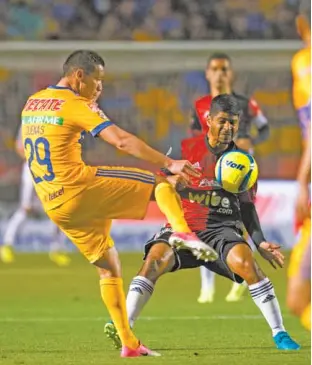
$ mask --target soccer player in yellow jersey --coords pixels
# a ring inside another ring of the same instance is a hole
[[[79,50],[69,56],[63,66],[63,76],[56,86],[51,86],[31,96],[26,103],[22,112],[22,134],[25,153],[32,176],[35,188],[47,214],[97,269],[99,273],[102,298],[116,327],[122,342],[121,357],[135,357],[143,355],[159,355],[141,344],[133,334],[128,324],[119,258],[110,234],[110,230],[112,219],[143,219],[150,199],[155,199],[160,209],[166,216],[175,232],[170,244],[188,249],[199,259],[212,260],[217,258],[217,253],[192,233],[185,220],[179,198],[175,190],[166,179],[140,169],[102,166],[97,167],[85,165],[81,157],[81,136],[87,131],[121,150],[180,176],[182,184],[187,182],[191,176],[198,177],[200,173],[186,160],[173,160],[148,146],[138,138],[115,125],[98,107],[93,101],[102,90],[104,75],[104,60],[93,51]]]
[[[311,330],[311,213],[309,187],[311,175],[311,30],[310,26],[311,18],[311,4],[309,0],[304,0],[301,2],[299,14],[296,19],[296,23],[298,32],[305,44],[305,47],[294,55],[292,62],[293,86],[293,99],[294,105],[297,111],[301,129],[302,129],[303,151],[299,168],[297,180],[299,189],[296,205],[296,222],[299,229],[299,239],[292,252],[288,271],[289,281],[288,279],[287,303],[290,310],[301,319],[301,323],[306,329]]]

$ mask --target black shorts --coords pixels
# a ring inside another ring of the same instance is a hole
[[[219,257],[215,262],[206,262],[202,260],[197,260],[189,250],[181,249],[183,250],[177,250],[173,248],[175,256],[175,263],[172,272],[183,269],[198,268],[196,267],[204,266],[208,269],[235,282],[240,283],[244,281],[241,277],[235,274],[231,271],[226,263],[226,258],[231,248],[240,243],[243,243],[249,246],[243,236],[243,232],[241,229],[234,226],[222,226],[224,227],[212,228],[197,233],[198,237],[204,242],[211,247],[218,253]],[[145,248],[145,254],[144,259],[146,258],[152,246],[160,242],[163,242],[169,245],[168,240],[172,233],[171,228],[162,228],[159,233],[146,243]]]

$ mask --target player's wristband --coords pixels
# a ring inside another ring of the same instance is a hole
[[[166,168],[161,168],[160,170],[162,175],[167,176],[173,176],[174,174],[170,172],[171,171]]]
[[[254,231],[254,232],[251,237],[253,242],[256,246],[257,247],[259,247],[261,243],[266,241],[266,240],[261,230],[259,231]]]

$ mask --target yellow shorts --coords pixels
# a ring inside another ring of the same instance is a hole
[[[293,249],[291,254],[289,267],[288,268],[288,277],[294,277],[300,275],[304,279],[310,279],[311,265],[311,259],[310,255],[311,249],[311,219],[306,219],[303,224],[300,230],[300,234],[298,242]]]
[[[103,166],[95,169],[95,176],[86,189],[72,199],[68,201],[56,208],[47,212],[48,215],[78,248],[91,263],[96,261],[102,257],[106,250],[115,244],[110,236],[110,231],[112,219],[143,219],[145,215],[155,183],[155,176],[150,172],[134,168],[112,167]]]

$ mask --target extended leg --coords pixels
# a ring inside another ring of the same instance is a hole
[[[173,250],[169,245],[162,242],[154,244],[149,251],[144,263],[136,277],[134,277],[130,285],[126,302],[129,321],[131,327],[133,327],[134,323],[153,294],[155,284],[159,277],[165,273],[171,271],[175,263],[175,259]],[[114,323],[110,322],[104,326],[104,331],[109,338],[113,341],[116,348],[120,348],[121,344],[120,339],[117,333],[116,328]]]
[[[274,340],[279,349],[297,350],[301,347],[291,339],[285,330],[279,304],[273,286],[271,282],[262,271],[253,257],[252,252],[248,245],[242,243],[235,246],[228,253],[226,261],[231,271],[238,275],[245,280],[249,287],[250,293],[255,303],[259,308],[271,329]]]
[[[135,321],[153,294],[154,286],[159,277],[165,273],[171,271],[175,262],[174,254],[172,248],[164,243],[160,242],[153,245],[142,267],[135,278],[134,277],[130,285],[127,297],[127,307],[128,315],[131,327],[133,326]]]
[[[103,257],[94,263],[98,270],[100,277],[100,286],[102,298],[116,327],[118,335],[122,344],[122,350],[121,357],[136,357],[142,355],[158,356],[158,354],[149,350],[144,346],[140,344],[130,328],[126,308],[126,304],[123,286],[123,281],[121,277],[121,267],[117,251],[114,247],[108,249]]]

